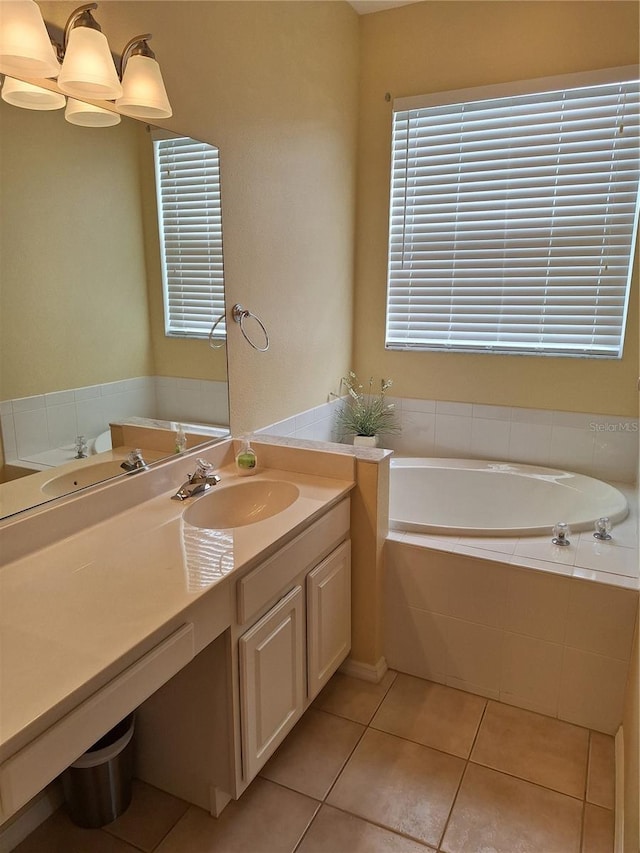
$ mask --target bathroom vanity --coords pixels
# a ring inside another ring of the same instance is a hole
[[[130,711],[137,709],[137,776],[217,814],[230,799],[239,796],[345,658],[350,649],[350,491],[354,484],[354,459],[349,455],[261,445],[260,472],[243,483],[265,482],[264,494],[296,493],[288,505],[264,512],[264,497],[255,522],[242,503],[241,483],[232,465],[233,445],[229,440],[204,451],[187,453],[158,467],[6,520],[0,529],[0,626],[3,634],[0,661],[0,820],[6,820]],[[222,482],[208,493],[185,502],[170,500],[199,456],[214,464]],[[219,512],[231,505],[235,526],[219,527]],[[208,520],[205,502],[215,494]],[[203,509],[186,521],[199,500]]]

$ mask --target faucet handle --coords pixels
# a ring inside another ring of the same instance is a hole
[[[88,448],[84,435],[78,435],[75,439],[75,443],[76,457],[77,459],[84,458],[87,456],[86,452]]]
[[[126,460],[119,466],[125,470],[125,471],[130,472],[142,470],[147,468],[147,464],[143,457],[141,449],[137,448],[130,451]]]
[[[209,476],[213,473],[214,466],[210,462],[198,457],[195,471],[191,476],[190,480],[199,479],[203,479]]]

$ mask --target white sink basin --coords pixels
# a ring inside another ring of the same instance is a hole
[[[197,499],[183,514],[184,521],[196,527],[210,529],[223,529],[244,526],[269,518],[281,512],[292,504],[299,497],[299,489],[294,485],[285,481],[263,480],[244,480],[228,486],[215,486],[205,495]]]
[[[117,475],[125,473],[119,461],[114,460],[81,466],[68,473],[62,474],[47,481],[41,488],[43,493],[50,497],[59,497],[105,480]]]

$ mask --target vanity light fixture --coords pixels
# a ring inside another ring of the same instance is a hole
[[[122,96],[116,99],[116,105],[120,111],[135,118],[146,119],[161,119],[171,117],[172,111],[166,92],[159,65],[155,58],[155,53],[149,48],[148,41],[152,38],[151,33],[134,37],[125,47],[121,61]]]
[[[56,110],[65,107],[66,99],[64,95],[5,75],[2,87],[1,98],[7,103],[19,107],[34,110]]]
[[[57,77],[58,93],[42,90],[43,94],[37,94],[38,86],[33,86],[30,95],[13,95],[10,82],[5,100],[15,105],[33,109],[56,109],[64,107],[63,94],[75,99],[115,101],[119,111],[135,118],[150,120],[169,118],[172,113],[158,62],[148,44],[152,34],[137,35],[126,44],[120,64],[122,84],[106,38],[92,15],[97,6],[95,2],[79,6],[67,20],[61,45],[51,40],[44,21],[35,0],[0,0],[0,72],[12,77],[38,79]],[[107,126],[118,123],[117,113],[89,105],[83,110],[79,104],[70,104],[65,115],[70,122],[87,126]]]
[[[58,85],[61,91],[76,98],[96,98],[108,100],[119,98],[122,94],[122,88],[107,40],[90,12],[97,8],[97,3],[90,3],[77,8],[68,19],[64,34],[64,56],[60,73],[58,77]]]
[[[65,112],[65,119],[72,124],[87,127],[104,127],[113,126],[119,124],[121,120],[121,116],[117,113],[100,107],[71,98],[69,98]]]
[[[0,71],[11,76],[38,78],[56,78],[60,71],[60,65],[38,6],[34,0],[1,0],[0,5]]]

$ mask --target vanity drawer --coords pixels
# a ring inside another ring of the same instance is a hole
[[[243,625],[252,619],[269,603],[282,595],[288,585],[304,570],[313,567],[348,535],[350,528],[350,501],[347,497],[274,555],[239,581],[237,587],[238,624]]]

